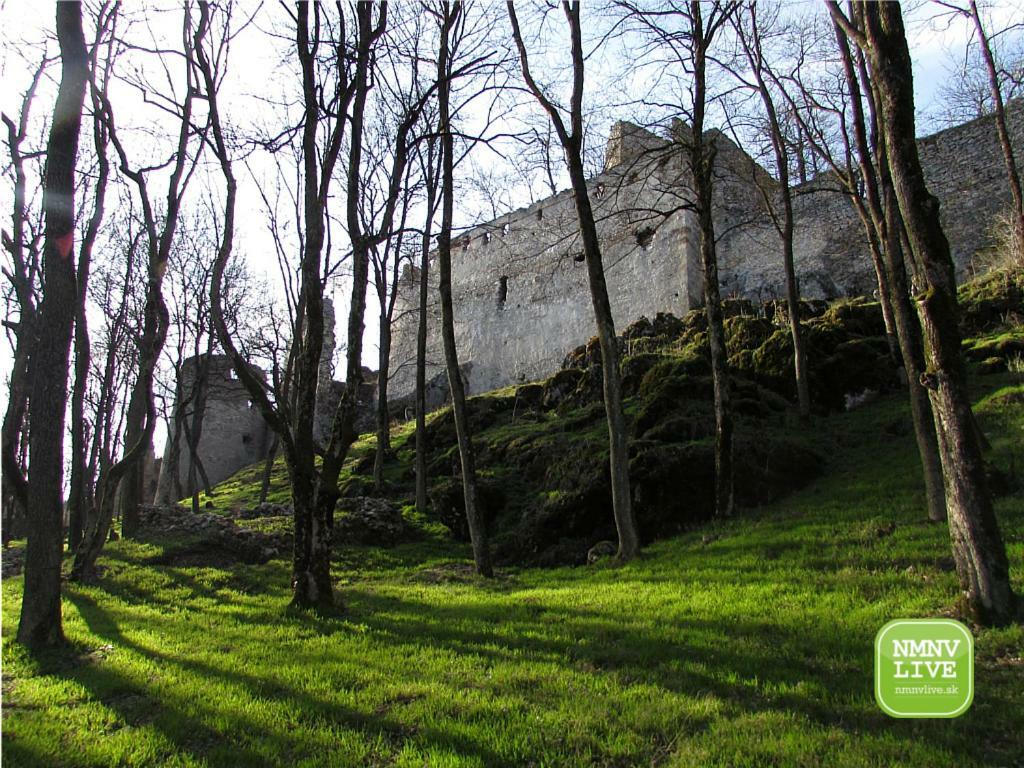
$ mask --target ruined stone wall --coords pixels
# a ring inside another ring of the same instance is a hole
[[[566,352],[593,336],[595,325],[571,192],[566,191],[462,234],[453,244],[453,292],[458,350],[470,393],[543,377],[557,370]],[[618,329],[642,316],[664,311],[680,314],[701,304],[702,291],[695,217],[686,207],[692,183],[682,148],[629,123],[617,123],[610,132],[604,173],[588,181],[596,211],[611,302]],[[713,211],[723,295],[760,300],[784,296],[785,281],[779,237],[769,218],[762,188],[770,193],[776,182],[727,137],[713,130],[706,135],[717,146]],[[964,276],[978,252],[989,246],[991,221],[1010,202],[1005,172],[992,120],[986,117],[918,141],[929,186],[941,201],[941,212],[959,275]],[[802,295],[810,299],[871,294],[877,285],[862,226],[849,200],[828,173],[795,189],[795,262]],[[391,392],[397,400],[413,392],[419,270],[407,269],[402,284],[393,344]],[[444,370],[437,303],[429,307],[428,381]],[[1010,123],[1016,146],[1024,147],[1024,101],[1010,107]],[[669,134],[685,141],[689,129],[676,121]],[[436,302],[436,265],[431,264],[431,300]]]
[[[208,359],[208,391],[202,429],[197,452],[212,485],[224,481],[240,469],[264,459],[270,446],[270,432],[258,409],[251,402],[244,386],[236,377],[229,358],[215,354]],[[197,368],[203,355],[184,360],[178,388],[179,399],[186,404],[176,403],[175,408],[184,407],[186,419],[191,419]],[[166,442],[157,491],[157,498],[173,498],[173,481],[168,472],[173,462],[169,462],[173,446],[170,434]],[[178,474],[183,499],[195,490],[188,483],[189,451],[183,434],[178,449]]]
[[[999,213],[1011,203],[1005,167],[992,118],[986,117],[919,139],[918,146],[929,189],[940,200],[940,214],[960,279],[973,272],[975,259],[992,245],[991,229]],[[871,295],[877,288],[863,227],[852,205],[830,173],[794,188],[795,228],[795,264],[802,295],[809,298],[831,298],[850,295]],[[729,232],[719,244],[720,271],[725,295],[736,295],[757,299],[784,296],[785,284],[779,239],[768,218],[762,217]],[[1024,101],[1018,100],[1008,106],[1008,122],[1015,150],[1024,150]]]
[[[595,322],[572,193],[564,192],[466,232],[454,240],[452,254],[456,339],[470,394],[541,377],[558,368],[567,350],[595,334]],[[646,133],[644,152],[610,157],[604,172],[589,181],[590,196],[598,219],[605,271],[615,322],[620,329],[640,315],[667,311],[682,313],[700,299],[695,221],[692,212],[681,208],[683,167],[664,140]],[[413,390],[419,271],[409,269],[402,282],[393,345],[391,390],[397,400]],[[439,306],[435,303],[429,309],[428,381],[445,368],[440,338]],[[436,301],[437,260],[430,265],[431,299]]]

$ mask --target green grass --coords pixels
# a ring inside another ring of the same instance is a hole
[[[955,615],[957,584],[949,569],[947,528],[926,523],[913,440],[901,396],[826,421],[832,446],[829,470],[822,479],[779,503],[649,548],[641,561],[624,567],[507,570],[488,583],[469,575],[467,550],[438,537],[392,550],[344,549],[334,567],[345,612],[326,618],[288,612],[288,563],[218,569],[146,566],[161,547],[122,541],[107,547],[104,577],[97,586],[66,586],[64,613],[70,650],[32,657],[12,641],[20,602],[20,577],[3,583],[4,762],[12,766],[364,766],[628,766],[876,766],[1014,765],[1024,753],[1024,631],[1021,626],[977,632],[976,697],[971,711],[955,720],[892,720],[879,711],[872,696],[872,641],[877,630],[892,617]],[[1008,374],[980,379],[979,414],[993,444],[992,459],[1004,472],[1019,464],[1024,426],[1024,386]],[[1020,491],[997,502],[1018,592],[1024,592],[1024,499]],[[879,529],[894,520],[895,532],[879,537]]]

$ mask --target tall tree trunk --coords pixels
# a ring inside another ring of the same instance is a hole
[[[441,186],[442,206],[441,227],[438,240],[439,287],[442,319],[442,335],[461,465],[465,509],[477,572],[486,577],[493,577],[493,570],[486,526],[480,515],[474,452],[466,404],[465,390],[460,370],[454,330],[454,316],[451,283],[451,242],[454,196],[454,145],[449,107],[451,88],[449,54],[450,35],[462,11],[461,1],[444,5],[438,63],[439,132],[441,136],[442,168]]]
[[[171,422],[171,431],[167,438],[167,446],[161,469],[161,477],[167,479],[158,485],[157,495],[154,500],[154,504],[159,505],[171,504],[180,500],[185,496],[180,477],[181,465],[180,459],[181,443],[183,436],[185,415],[182,411],[184,404],[181,395],[183,391],[179,386]]]
[[[902,238],[904,229],[891,179],[884,138],[878,129],[879,108],[870,94],[866,112],[860,94],[871,86],[864,57],[859,51],[855,63],[853,53],[841,27],[834,23],[837,44],[842,58],[851,100],[853,134],[865,195],[854,197],[853,201],[864,226],[877,267],[880,297],[886,298],[891,308],[899,347],[899,359],[906,373],[912,418],[922,468],[929,519],[938,522],[946,519],[942,472],[933,417],[927,393],[920,380],[924,367],[921,328],[911,303]]]
[[[62,507],[63,446],[70,346],[76,306],[76,278],[74,260],[74,177],[87,74],[87,55],[82,25],[81,4],[77,2],[59,3],[56,10],[57,35],[62,59],[62,76],[49,134],[44,182],[45,233],[43,259],[44,295],[39,310],[31,362],[31,390],[29,411],[31,428],[27,503],[29,527],[24,576],[24,591],[16,640],[32,648],[53,645],[63,642],[61,614]]]
[[[919,455],[921,459],[928,516],[933,523],[946,520],[946,510],[942,468],[933,416],[927,389],[922,385],[921,376],[925,369],[921,328],[911,302],[899,232],[902,226],[899,218],[898,203],[890,183],[887,188],[883,177],[883,187],[886,191],[885,206],[887,241],[884,253],[890,277],[890,287],[903,363],[907,376],[912,418]]]
[[[513,4],[510,0],[507,9],[521,61],[523,76],[530,90],[548,113],[564,150],[572,188],[588,275],[588,280],[602,357],[603,393],[609,436],[610,469],[613,513],[619,541],[617,557],[621,562],[635,558],[640,553],[640,540],[632,505],[629,478],[628,427],[623,407],[618,345],[604,271],[600,244],[582,162],[583,132],[583,95],[585,72],[585,55],[583,49],[579,2],[565,2],[562,7],[568,22],[572,40],[573,88],[570,110],[571,130],[567,129],[557,108],[543,93],[530,73],[527,54]]]
[[[188,452],[188,466],[187,481],[192,500],[192,509],[195,514],[199,512],[199,493],[201,489],[212,496],[212,487],[199,452],[210,386],[209,374],[213,347],[213,339],[211,335],[206,353],[197,365],[194,383],[194,403],[190,423],[184,424],[184,435]]]
[[[91,101],[94,110],[93,135],[98,167],[93,209],[84,235],[77,271],[78,298],[74,334],[75,362],[71,412],[72,453],[68,508],[68,550],[74,553],[83,538],[87,506],[92,495],[87,468],[87,440],[84,408],[91,356],[91,350],[86,309],[91,255],[104,215],[107,184],[109,177],[109,161],[107,155],[107,135],[98,114],[100,107],[99,99],[94,95]],[[95,57],[92,64],[95,70]]]
[[[1001,625],[1014,620],[1018,603],[1011,586],[1006,551],[992,505],[973,419],[961,349],[954,268],[947,240],[940,223],[938,202],[926,185],[916,145],[911,61],[898,2],[872,3],[858,2],[857,6],[864,31],[851,28],[865,48],[871,62],[872,84],[881,107],[881,122],[894,187],[909,240],[924,270],[925,291],[917,303],[923,330],[928,368],[921,378],[929,390],[942,459],[953,556],[970,611],[979,623]],[[834,17],[842,14],[835,2],[828,4]]]
[[[377,393],[378,402],[376,411],[377,421],[376,427],[377,441],[373,472],[374,486],[378,493],[383,491],[383,473],[384,465],[391,451],[390,438],[390,415],[388,405],[388,383],[392,333],[391,320],[383,310],[379,319],[380,329],[380,340],[378,362]]]
[[[419,310],[416,341],[415,404],[416,500],[416,509],[419,514],[427,514],[427,463],[426,459],[427,443],[425,418],[426,414],[426,359],[428,330],[429,260],[433,218],[436,209],[437,175],[435,169],[435,141],[431,138],[428,142],[427,161],[425,165],[426,191],[426,213],[421,242],[421,258],[418,291],[418,304]]]
[[[690,6],[694,43],[694,78],[693,120],[690,155],[700,238],[700,251],[703,270],[705,312],[707,320],[713,384],[716,425],[715,460],[715,514],[720,517],[730,517],[734,510],[733,427],[730,388],[713,219],[713,178],[715,147],[706,145],[703,134],[706,103],[706,62],[708,38],[704,31],[700,0],[691,0]]]

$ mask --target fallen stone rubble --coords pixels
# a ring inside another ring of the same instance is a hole
[[[192,534],[207,542],[223,548],[243,562],[259,564],[288,553],[291,547],[291,533],[269,533],[240,527],[232,517],[204,512],[194,513],[190,509],[176,506],[145,506],[140,509],[140,530],[143,534],[166,533]]]

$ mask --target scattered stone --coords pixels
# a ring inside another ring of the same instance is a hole
[[[390,547],[410,538],[414,530],[404,518],[400,506],[386,499],[363,496],[350,499],[341,499],[338,508],[340,515],[336,517],[334,524],[334,539],[343,545],[352,543],[373,546]]]
[[[293,517],[293,507],[289,504],[280,504],[268,502],[264,502],[252,508],[244,508],[235,512],[233,516],[237,519],[252,519],[270,517]]]
[[[231,518],[204,512],[194,514],[190,509],[177,506],[141,506],[139,516],[139,528],[142,535],[172,532],[190,534],[202,540],[204,554],[226,553],[244,563],[263,564],[277,554],[291,547],[291,533],[270,533],[240,528]]]
[[[6,579],[21,573],[24,566],[24,548],[20,546],[8,546],[3,548],[0,558],[0,572],[2,572],[2,579]]]
[[[597,543],[587,551],[587,564],[593,564],[607,557],[614,557],[618,551],[617,545],[610,541],[605,540]]]

